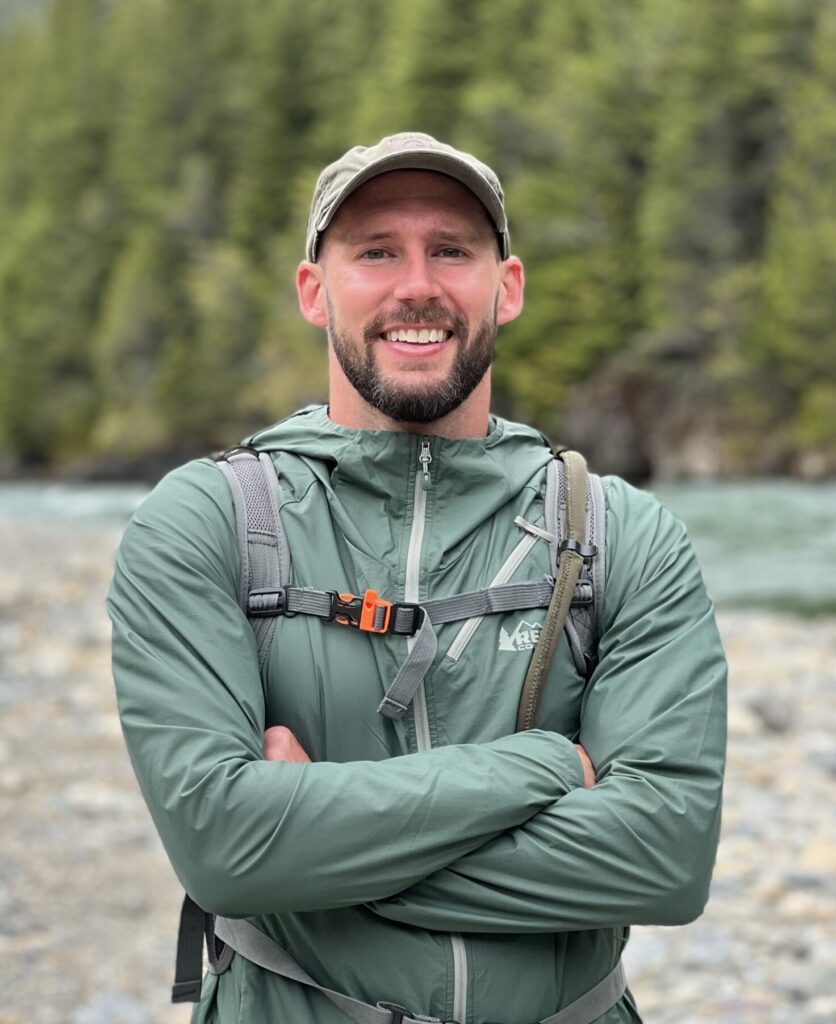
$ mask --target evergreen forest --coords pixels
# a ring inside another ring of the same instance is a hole
[[[480,156],[498,171],[505,187],[513,247],[527,265],[527,305],[522,318],[501,330],[494,374],[495,411],[534,423],[557,442],[581,446],[595,468],[638,479],[775,473],[822,477],[836,472],[836,0],[105,0],[4,1],[0,9],[0,466],[5,474],[58,471],[90,476],[152,474],[180,459],[230,445],[247,433],[326,395],[325,339],[298,316],[293,286],[313,184],[320,169],[346,149],[400,130],[424,130]]]

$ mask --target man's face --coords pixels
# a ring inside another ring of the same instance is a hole
[[[468,189],[445,175],[420,171],[400,171],[383,174],[362,186],[343,205],[323,238],[319,265],[327,331],[331,346],[347,383],[371,406],[393,421],[427,424],[444,416],[463,403],[483,379],[494,357],[497,323],[511,318],[502,306],[505,265],[499,261],[496,238],[485,210]]]

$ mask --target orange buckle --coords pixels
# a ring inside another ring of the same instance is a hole
[[[388,631],[391,615],[392,603],[379,597],[377,591],[368,589],[361,598],[349,593],[339,593],[338,598],[335,619],[342,624],[353,626],[367,632],[382,634]]]

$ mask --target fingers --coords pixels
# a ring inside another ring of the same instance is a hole
[[[585,749],[579,744],[574,744],[582,765],[584,774],[584,788],[590,788],[595,785],[597,778],[594,767]]]
[[[283,726],[275,726],[266,730],[264,737],[264,755],[266,760],[296,763],[307,763],[311,760],[290,729]]]

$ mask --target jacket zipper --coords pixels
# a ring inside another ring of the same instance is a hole
[[[430,448],[430,442],[425,440],[421,442],[421,450],[419,456],[419,462],[421,467],[422,479],[422,486],[425,491],[430,489],[432,485],[431,474],[430,476],[429,466],[432,461],[432,456]]]
[[[407,556],[404,600],[408,603],[419,603],[420,571],[420,562],[426,515],[426,489],[423,481],[424,473],[428,473],[427,465],[423,460],[425,444],[429,455],[429,442],[423,442],[419,462],[419,471],[415,474],[414,489],[414,508],[412,525]],[[425,693],[423,682],[418,688],[413,699],[414,719],[417,751],[428,751],[432,747]],[[407,648],[411,653],[416,637],[408,637]]]
[[[429,468],[432,461],[430,440],[422,440],[418,458],[419,468],[415,475],[414,490],[414,512],[407,555],[405,589],[405,602],[419,603],[420,577],[420,562],[426,516],[426,494],[432,484]],[[465,1024],[467,1013],[467,952],[464,940],[461,935],[451,934],[453,961],[453,1016],[455,1020]],[[416,747],[419,752],[430,750],[432,746],[425,691],[423,682],[416,692],[412,702],[416,735]],[[410,637],[407,641],[408,651],[412,650],[416,638]]]

